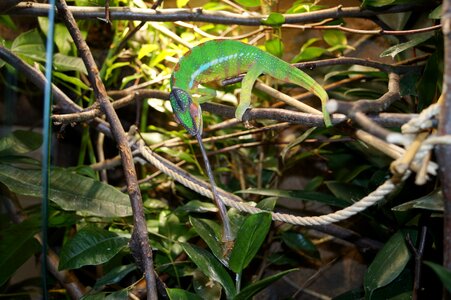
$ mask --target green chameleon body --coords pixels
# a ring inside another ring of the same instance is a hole
[[[195,47],[181,58],[174,70],[171,77],[171,87],[170,100],[174,114],[179,123],[183,125],[188,132],[198,140],[211,184],[215,203],[218,207],[223,224],[223,240],[229,245],[233,240],[229,221],[224,204],[220,201],[216,190],[216,186],[209,162],[202,143],[202,116],[200,105],[192,100],[191,95],[195,93],[201,94],[204,99],[214,97],[214,91],[204,88],[198,89],[199,84],[226,79],[247,72],[243,79],[239,105],[235,113],[237,119],[242,120],[243,115],[250,106],[252,88],[258,77],[262,74],[267,74],[279,80],[296,84],[310,91],[321,99],[324,118],[326,126],[331,126],[330,116],[325,109],[328,96],[325,90],[307,74],[284,61],[257,48],[237,41],[225,40],[223,41],[210,41]]]

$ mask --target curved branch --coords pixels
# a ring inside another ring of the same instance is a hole
[[[93,89],[96,100],[99,105],[104,112],[111,126],[112,133],[118,146],[123,166],[127,186],[127,190],[130,200],[133,212],[134,227],[130,244],[134,256],[138,263],[143,269],[145,275],[147,286],[147,295],[148,299],[157,299],[156,282],[153,265],[152,252],[149,245],[146,220],[145,219],[142,198],[138,183],[131,150],[129,146],[127,137],[119,119],[113,107],[109,101],[105,88],[101,80],[97,66],[87,44],[84,40],[73,16],[68,9],[65,0],[58,0],[57,7],[60,15],[62,15],[64,22],[71,35],[83,61],[88,71],[88,77]]]
[[[110,7],[110,20],[135,20],[160,22],[177,21],[205,22],[219,24],[231,24],[251,26],[257,26],[264,25],[264,21],[267,16],[258,14],[239,14],[223,11],[211,11],[200,8],[188,9],[164,9],[160,10],[120,7]],[[344,7],[340,6],[306,13],[296,14],[285,14],[285,24],[294,24],[311,22],[323,20],[327,18],[371,18],[378,15],[410,11],[420,6],[414,5],[401,5],[389,7],[379,11],[375,11],[358,7]],[[8,12],[9,14],[20,15],[47,16],[49,5],[30,2],[19,4]],[[91,19],[104,18],[106,10],[102,7],[81,7],[71,6],[67,7],[76,19]]]

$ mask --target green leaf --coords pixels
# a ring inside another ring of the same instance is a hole
[[[400,94],[401,96],[405,96],[409,95],[416,96],[418,95],[416,87],[416,85],[418,81],[420,76],[418,72],[407,72],[409,73],[403,75],[400,80]]]
[[[208,246],[212,252],[220,261],[224,263],[223,260],[223,252],[221,243],[220,232],[220,227],[217,223],[209,222],[207,220],[199,219],[190,217],[189,219],[191,224],[195,230]]]
[[[282,14],[273,12],[271,12],[266,18],[262,19],[262,25],[265,25],[274,27],[278,27],[284,24],[285,22],[285,18]]]
[[[60,53],[56,53],[54,56],[54,66],[55,70],[60,71],[77,71],[87,75],[87,71],[82,59],[78,57],[68,56]]]
[[[189,292],[182,289],[172,288],[171,289],[167,288],[166,290],[170,300],[202,300],[202,298],[195,294]]]
[[[348,203],[349,204],[357,201],[367,195],[366,190],[360,186],[359,186],[352,184],[344,183],[336,181],[327,181],[325,183],[327,187],[332,193],[334,196],[340,199],[347,199]]]
[[[314,244],[307,237],[300,233],[296,232],[284,232],[281,237],[283,241],[288,247],[297,252],[298,251],[305,253],[310,256],[316,258],[320,258],[320,254],[318,250]]]
[[[95,227],[89,226],[82,229],[70,240],[62,248],[60,255],[60,259],[59,270],[68,269],[75,269],[87,265],[98,265],[107,262],[128,245],[128,238],[118,236],[116,233],[111,232]]]
[[[399,276],[406,266],[411,256],[405,242],[405,231],[398,231],[388,240],[384,246],[378,253],[373,261],[368,268],[364,278],[364,286],[367,297],[371,298],[372,293],[377,289],[386,286]],[[409,231],[411,237],[416,232]]]
[[[7,27],[14,30],[17,30],[17,27],[14,22],[11,18],[10,16],[5,15],[1,15],[0,18],[0,24],[2,24]]]
[[[451,292],[451,270],[448,269],[440,265],[433,262],[424,261],[426,262],[423,262],[434,270],[434,271],[438,276],[442,282],[445,288],[450,292]]]
[[[13,155],[24,154],[33,151],[37,149],[41,146],[42,142],[42,135],[38,133],[30,131],[17,130],[6,136],[0,139],[0,156]]]
[[[441,19],[442,13],[442,4],[441,4],[434,9],[428,16],[430,19]]]
[[[256,294],[268,286],[272,283],[278,280],[289,273],[299,270],[297,269],[289,269],[263,279],[253,283],[247,286],[238,293],[234,298],[236,300],[245,300],[250,299]]]
[[[270,227],[272,219],[271,218],[271,214],[267,213],[258,213],[247,217],[244,222],[238,230],[234,246],[230,255],[229,264],[230,269],[239,274],[243,269],[247,267],[258,251],[265,239]]]
[[[193,288],[197,295],[204,299],[221,300],[222,289],[221,285],[217,282],[212,280],[197,268],[193,273],[193,277],[192,282]]]
[[[65,210],[72,211],[76,211],[80,214],[85,215],[104,217],[121,217],[130,216],[132,212],[128,196],[111,186],[89,178],[75,174],[63,169],[52,169],[50,172],[50,182],[49,199]],[[0,164],[0,181],[4,184],[12,191],[20,195],[38,197],[42,197],[42,181],[40,169],[20,168],[4,164]]]
[[[345,34],[341,31],[334,29],[328,29],[330,30],[325,30],[323,34],[323,38],[326,43],[331,46],[342,46],[347,44],[347,39]]]
[[[435,51],[428,59],[422,75],[420,79],[417,83],[417,87],[419,99],[418,108],[416,108],[420,111],[431,104],[433,100],[437,93],[437,83],[441,77],[443,78],[439,64],[440,62],[438,51]]]
[[[298,137],[292,141],[286,146],[283,148],[280,154],[280,156],[282,159],[282,161],[285,161],[285,158],[288,152],[294,147],[298,145],[307,139],[312,133],[312,132],[317,128],[313,127],[309,129],[308,129]]]
[[[273,39],[267,40],[265,43],[265,47],[268,52],[277,57],[282,57],[284,50],[284,45],[280,38],[275,38]]]
[[[78,78],[73,76],[70,76],[60,72],[54,71],[53,74],[54,77],[62,80],[69,83],[75,85],[73,86],[78,87],[85,90],[91,90],[91,88]]]
[[[37,29],[34,29],[21,34],[13,41],[11,47],[11,51],[26,61],[31,64],[36,61],[39,62],[45,62],[45,47],[40,35]]]
[[[380,58],[381,57],[391,56],[394,59],[396,55],[402,52],[412,48],[426,41],[433,36],[433,33],[426,33],[422,34],[417,35],[409,41],[404,43],[398,44],[387,49],[380,54]]]
[[[437,190],[432,193],[414,200],[407,202],[392,208],[392,210],[397,211],[407,211],[413,209],[423,209],[427,210],[443,212],[444,210],[444,200],[443,195],[441,190]]]
[[[177,8],[181,8],[186,6],[188,4],[189,0],[177,0],[176,2]]]
[[[0,286],[3,286],[8,279],[15,273],[17,269],[25,263],[29,258],[40,250],[40,245],[33,236],[40,231],[40,226],[39,221],[35,219],[28,219],[19,224],[10,225],[8,228],[0,230]]]
[[[274,208],[277,202],[278,197],[269,197],[264,199],[263,199],[257,203],[256,207],[267,211],[273,211]]]
[[[237,191],[236,193],[243,193],[261,195],[265,196],[282,197],[296,200],[309,201],[315,201],[338,207],[345,207],[349,204],[348,202],[330,195],[318,192],[307,191],[299,190],[287,190],[267,189],[249,188],[251,189]]]
[[[228,298],[232,298],[236,295],[236,290],[233,282],[231,278],[218,260],[209,252],[197,246],[185,243],[183,243],[182,246],[185,251],[191,259],[205,275],[218,282],[222,285]]]
[[[308,47],[306,48],[301,50],[301,52],[292,59],[292,63],[296,63],[296,62],[312,60],[318,58],[326,52],[327,52],[327,50],[323,48],[317,47]]]
[[[236,0],[234,1],[245,7],[257,7],[261,5],[260,0]]]
[[[132,263],[134,264],[122,265],[121,265],[113,269],[103,276],[97,280],[94,286],[94,289],[97,289],[101,287],[101,286],[114,284],[119,282],[127,275],[132,272],[136,270],[137,268],[136,264]]]
[[[177,208],[177,210],[178,210],[186,212],[205,213],[217,212],[218,210],[215,204],[214,204],[210,202],[204,202],[197,200],[192,200],[190,201],[184,205]]]
[[[57,47],[60,53],[68,55],[71,50],[73,44],[73,40],[66,26],[62,23],[54,23],[54,41]],[[39,26],[42,31],[47,37],[48,25],[48,17],[38,17]]]

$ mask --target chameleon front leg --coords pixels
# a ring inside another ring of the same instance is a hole
[[[253,86],[258,77],[262,74],[264,69],[262,65],[257,62],[252,66],[250,67],[247,73],[244,77],[242,81],[242,86],[241,90],[239,103],[237,108],[235,112],[235,117],[241,121],[244,114],[249,107],[250,107],[252,91]]]
[[[201,134],[200,132],[196,134],[197,141],[200,147],[204,162],[207,174],[209,178],[213,195],[213,199],[215,203],[218,208],[220,217],[222,221],[223,227],[223,234],[222,241],[225,245],[224,253],[226,256],[233,246],[233,237],[231,231],[230,222],[228,217],[226,208],[224,204],[219,197],[216,187],[215,179],[214,178],[206,151],[203,144]]]

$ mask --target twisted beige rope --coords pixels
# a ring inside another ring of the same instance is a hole
[[[367,196],[350,206],[336,212],[320,216],[303,217],[269,211],[265,211],[271,213],[273,221],[280,221],[296,225],[303,225],[307,226],[318,225],[324,225],[344,220],[366,209],[385,197],[388,194],[393,191],[396,185],[389,179]],[[134,152],[135,155],[139,155],[162,172],[171,177],[183,185],[193,190],[202,195],[212,199],[213,197],[209,184],[196,178],[155,153],[140,140],[137,143],[137,148]],[[239,197],[218,188],[219,197],[223,203],[240,211],[252,214],[259,213],[264,211],[245,202]]]
[[[375,190],[365,197],[351,205],[345,208],[329,214],[318,216],[310,216],[304,217],[262,210],[243,200],[237,196],[218,188],[220,199],[226,205],[234,208],[240,211],[253,214],[265,211],[271,213],[273,221],[280,221],[296,225],[312,226],[315,225],[325,225],[344,220],[366,209],[381,200],[395,189],[398,184],[406,179],[409,175],[411,171],[406,171],[402,178],[397,178],[396,184],[392,178],[387,180]],[[135,148],[134,155],[140,156],[164,173],[185,186],[208,198],[213,199],[210,184],[193,176],[179,167],[155,153],[151,149],[146,146],[142,140],[138,140],[133,146]],[[439,104],[434,104],[423,111],[418,117],[413,119],[403,126],[403,141],[411,141],[416,133],[433,126],[431,119],[437,115],[440,109]],[[416,159],[421,159],[432,149],[435,144],[451,144],[451,136],[430,136],[422,144]],[[433,162],[429,162],[429,166],[435,171],[437,165]],[[130,130],[132,136],[135,130]]]

